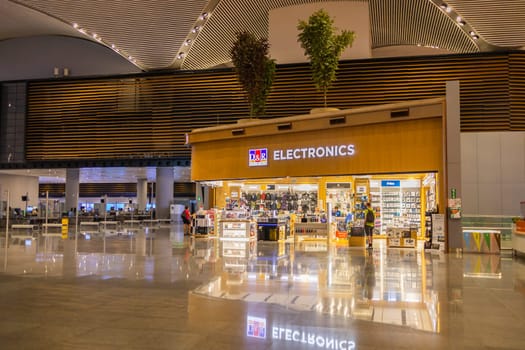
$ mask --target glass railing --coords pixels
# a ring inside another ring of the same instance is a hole
[[[461,219],[462,229],[497,230],[501,232],[501,249],[512,249],[512,223],[513,216],[485,215],[472,215],[464,214]]]

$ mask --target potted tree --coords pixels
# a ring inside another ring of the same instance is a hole
[[[337,35],[337,29],[333,25],[334,21],[324,9],[320,9],[312,14],[307,21],[300,20],[297,28],[299,31],[298,40],[305,51],[305,55],[309,58],[312,72],[312,78],[316,87],[317,91],[322,92],[324,99],[324,107],[327,108],[327,93],[329,88],[336,79],[336,70],[338,69],[339,59],[343,51],[349,46],[351,46],[355,38],[355,34],[353,31],[343,30]]]
[[[236,40],[230,51],[230,55],[238,80],[242,87],[250,107],[250,118],[256,117],[264,114],[267,98],[270,92],[273,82],[275,74],[275,61],[269,58],[269,44],[266,38],[256,38],[253,34],[246,32],[240,32],[236,34]]]

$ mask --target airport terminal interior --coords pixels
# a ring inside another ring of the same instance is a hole
[[[293,0],[99,1],[0,0],[0,349],[330,349],[335,350],[410,349],[525,350],[525,77],[525,2],[501,0],[366,0],[331,1]],[[322,8],[335,18],[336,29],[352,29],[356,35],[353,45],[340,56],[336,80],[324,100],[311,81],[309,63],[297,40],[298,22]],[[254,118],[236,79],[230,49],[241,30],[266,39],[277,70],[264,113]]]

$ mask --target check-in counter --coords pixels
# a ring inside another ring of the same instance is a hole
[[[470,253],[480,253],[499,254],[501,247],[501,231],[497,230],[485,229],[474,229],[463,229],[463,252]]]

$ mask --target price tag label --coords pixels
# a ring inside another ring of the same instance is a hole
[[[415,239],[411,238],[405,238],[404,241],[404,246],[408,246],[413,247],[415,246]]]
[[[400,239],[398,238],[389,238],[389,245],[392,246],[400,246]]]

